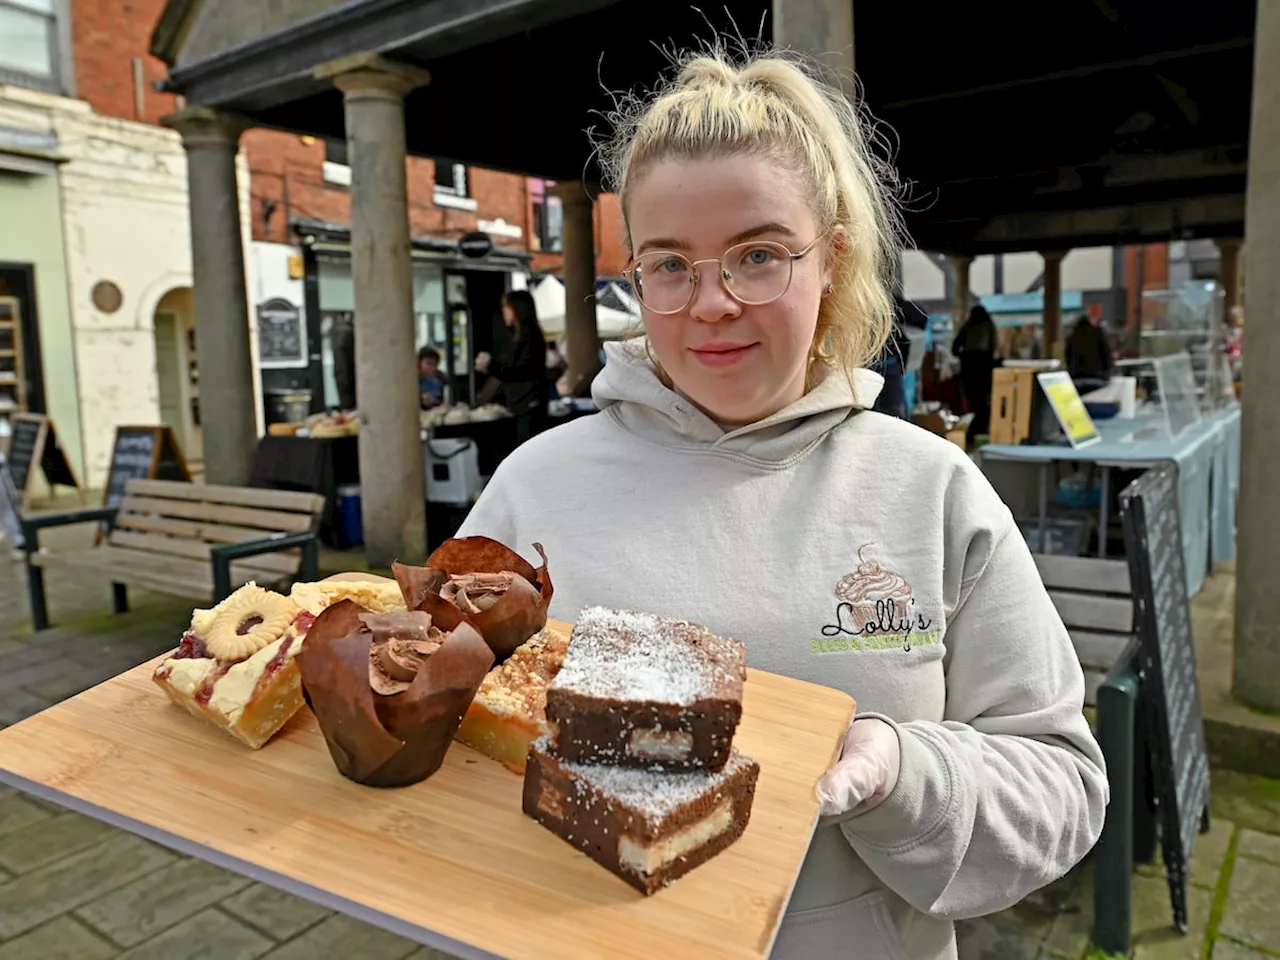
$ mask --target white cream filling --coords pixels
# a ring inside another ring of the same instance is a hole
[[[687,759],[692,748],[693,738],[692,733],[677,731],[664,731],[653,729],[637,729],[632,732],[628,748],[631,755],[644,758],[671,760]]]
[[[176,690],[188,696],[193,696],[216,667],[216,661],[210,658],[185,658],[183,659],[170,659],[163,664],[167,681]]]
[[[731,800],[726,799],[705,818],[669,836],[647,844],[624,835],[619,838],[619,860],[622,866],[640,875],[649,875],[686,854],[706,844],[730,828],[733,821],[733,810]]]
[[[209,704],[226,716],[232,725],[240,718],[268,664],[277,654],[285,638],[282,637],[245,660],[234,665],[215,682]],[[292,658],[300,651],[301,644],[293,643],[285,657]]]

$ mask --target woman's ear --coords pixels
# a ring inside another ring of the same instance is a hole
[[[822,268],[821,282],[824,289],[834,280],[835,268],[841,257],[845,255],[849,242],[848,236],[843,227],[838,225],[832,230],[830,239],[823,246],[824,254]]]

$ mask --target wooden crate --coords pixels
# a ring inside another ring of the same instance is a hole
[[[1022,443],[1030,434],[1032,409],[1034,393],[1038,388],[1035,369],[998,367],[993,372],[992,404],[989,431],[990,442],[994,444],[1016,445]]]

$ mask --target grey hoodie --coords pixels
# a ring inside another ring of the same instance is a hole
[[[882,382],[874,372],[829,376],[795,404],[756,424],[725,432],[687,400],[663,386],[634,347],[613,344],[592,392],[602,412],[548,431],[523,445],[501,464],[458,534],[493,536],[537,561],[529,544],[544,543],[556,587],[550,615],[572,622],[586,604],[627,607],[693,620],[745,642],[750,666],[841,689],[857,699],[859,712],[888,717],[899,735],[902,760],[898,785],[879,808],[818,827],[774,947],[773,957],[927,960],[955,956],[954,919],[995,913],[1064,874],[1091,848],[1101,831],[1108,790],[1101,753],[1081,712],[1085,684],[1073,647],[1009,511],[961,449],[912,424],[868,411]]]

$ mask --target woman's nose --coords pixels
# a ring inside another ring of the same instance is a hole
[[[742,309],[741,304],[729,294],[722,273],[722,267],[716,262],[698,264],[696,268],[699,272],[699,278],[694,287],[693,297],[689,306],[690,314],[694,319],[705,322],[714,322],[738,316]]]

